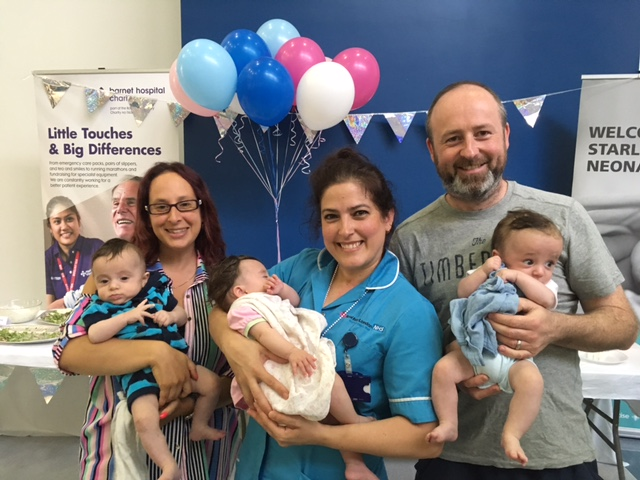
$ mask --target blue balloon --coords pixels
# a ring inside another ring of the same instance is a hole
[[[177,72],[180,85],[189,98],[204,108],[216,111],[221,111],[227,108],[231,102],[236,91],[237,73],[234,62],[228,52],[220,45],[208,39],[196,39],[186,44],[181,50],[177,60]]]
[[[266,43],[273,57],[275,57],[278,51],[282,45],[293,38],[301,37],[298,31],[290,22],[280,19],[271,19],[263,24],[257,31],[257,33]]]
[[[231,32],[222,40],[221,45],[231,56],[235,64],[238,75],[242,70],[250,61],[255,60],[261,57],[265,57],[271,56],[269,48],[263,39],[257,33],[244,29],[239,29]]]
[[[237,93],[239,102],[248,117],[255,122],[263,126],[274,126],[287,116],[292,106],[294,98],[294,86],[293,81],[289,73],[281,63],[270,57],[262,57],[247,64],[238,77]]]

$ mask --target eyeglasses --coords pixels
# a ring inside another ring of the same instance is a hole
[[[192,200],[185,200],[177,203],[171,204],[160,203],[147,205],[145,206],[145,210],[151,215],[164,215],[169,214],[172,208],[174,207],[180,212],[187,212],[197,210],[202,203],[202,200],[198,199]]]

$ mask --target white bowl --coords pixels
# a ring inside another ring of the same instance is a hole
[[[40,310],[41,300],[12,300],[9,304],[0,305],[0,317],[8,317],[11,324],[16,324],[28,322],[34,319],[36,315]]]

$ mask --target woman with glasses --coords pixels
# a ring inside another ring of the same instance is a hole
[[[345,478],[345,464],[339,452],[345,450],[363,453],[366,466],[379,479],[387,479],[383,456],[425,458],[439,456],[443,444],[425,442],[424,438],[437,424],[431,401],[431,372],[442,351],[441,328],[433,307],[399,273],[399,260],[385,248],[394,228],[395,202],[387,181],[378,168],[356,151],[346,148],[328,157],[310,176],[314,225],[322,232],[325,249],[306,249],[272,268],[270,272],[297,291],[301,306],[323,313],[328,323],[321,336],[332,340],[336,349],[336,369],[343,380],[355,408],[360,415],[376,418],[371,422],[343,425],[325,424],[273,411],[258,383],[266,383],[284,397],[288,394],[282,385],[266,372],[257,343],[247,339],[229,328],[224,314],[217,308],[211,313],[211,333],[227,356],[250,409],[251,417],[239,456],[236,474],[237,479],[312,479],[317,480]]]
[[[227,479],[239,445],[235,411],[227,406],[216,410],[212,427],[226,432],[226,437],[212,445],[189,441],[190,421],[188,417],[193,411],[194,400],[191,394],[191,378],[195,376],[195,364],[205,366],[217,373],[221,392],[230,392],[229,369],[224,358],[209,337],[206,283],[208,278],[207,271],[225,257],[225,248],[216,208],[204,182],[191,168],[179,163],[158,163],[147,171],[139,186],[137,221],[133,243],[143,251],[148,272],[162,272],[171,280],[171,292],[189,316],[183,334],[188,346],[188,355],[179,352],[163,342],[113,339],[94,345],[87,340],[85,327],[77,322],[78,313],[74,314],[66,328],[65,336],[54,348],[54,355],[63,370],[80,374],[94,375],[86,420],[81,433],[81,479],[110,480],[118,460],[112,453],[110,418],[117,400],[114,392],[117,388],[109,376],[130,373],[147,367],[151,369],[160,387],[160,402],[167,421],[163,428],[164,435],[185,479]],[[149,467],[149,479],[156,480],[160,475],[160,469],[152,463]],[[230,396],[226,393],[221,400],[228,404]],[[80,311],[86,306],[84,301],[76,310]]]
[[[87,238],[81,235],[81,219],[77,208],[70,199],[64,196],[57,196],[50,199],[46,207],[47,224],[52,238],[52,244],[45,252],[46,292],[46,302],[48,306],[55,300],[63,298],[67,292],[72,292],[82,286],[91,272],[91,261],[93,253],[103,244],[102,240],[95,238]]]

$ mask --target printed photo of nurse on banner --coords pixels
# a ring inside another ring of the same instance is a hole
[[[71,292],[77,292],[84,284],[90,272],[92,254],[107,240],[114,237],[131,239],[135,222],[138,182],[148,168],[159,161],[181,161],[180,144],[182,122],[188,113],[177,103],[170,92],[168,72],[110,72],[98,70],[94,72],[33,72],[40,144],[43,213],[44,251],[47,305],[59,308],[64,308],[63,296],[68,303],[74,301]]]

